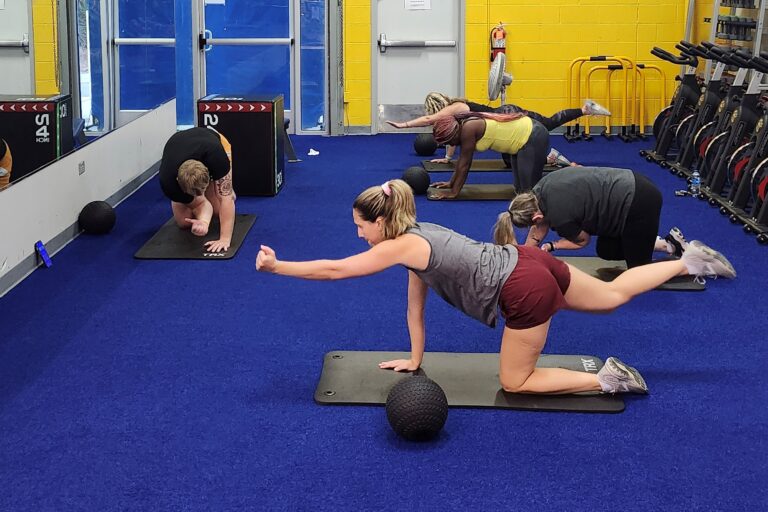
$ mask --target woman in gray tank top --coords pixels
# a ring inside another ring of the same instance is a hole
[[[394,180],[364,190],[353,203],[353,217],[358,233],[370,246],[370,250],[339,260],[319,260],[295,262],[279,260],[272,248],[262,245],[256,259],[256,270],[307,279],[322,280],[360,277],[376,273],[396,265],[404,266],[409,273],[407,320],[411,345],[411,359],[380,362],[379,368],[413,372],[421,366],[425,345],[424,312],[428,287],[459,310],[491,327],[495,325],[498,307],[505,319],[500,356],[500,385],[507,392],[561,394],[589,391],[646,393],[647,387],[638,371],[615,358],[608,358],[598,375],[557,368],[537,368],[536,363],[546,341],[551,316],[560,308],[592,312],[608,312],[677,275],[717,275],[734,278],[735,271],[725,257],[700,242],[692,241],[681,259],[651,264],[628,270],[611,282],[600,281],[534,247],[481,243],[438,225],[416,222],[415,203],[411,188],[403,180]]]

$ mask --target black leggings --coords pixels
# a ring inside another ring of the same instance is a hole
[[[656,186],[645,176],[635,173],[635,190],[634,197],[629,209],[623,231],[619,237],[598,237],[596,248],[597,256],[607,260],[625,260],[628,268],[643,265],[651,262],[658,233],[662,203],[662,195]]]
[[[531,111],[527,111],[529,117],[539,122],[549,131],[571,121],[583,116],[582,109],[567,109],[556,112],[550,117],[546,117],[536,112]],[[512,113],[525,112],[526,110],[514,104],[506,104],[495,109],[494,112],[499,113]]]
[[[514,155],[504,154],[502,156],[514,173],[515,185],[518,191],[526,191],[532,189],[538,182],[541,179],[549,150],[549,132],[542,124],[537,121],[532,119],[532,130],[528,140],[518,152]]]

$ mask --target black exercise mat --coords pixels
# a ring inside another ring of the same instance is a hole
[[[515,194],[515,187],[511,184],[465,184],[457,197],[453,199],[440,199],[446,201],[475,200],[511,200]],[[446,190],[444,189],[437,189],[430,187],[427,191],[427,198],[431,199],[430,195],[433,191]]]
[[[250,214],[237,214],[230,248],[225,252],[214,253],[205,251],[204,242],[211,240],[217,240],[219,236],[219,219],[213,219],[207,235],[203,237],[194,236],[189,230],[184,230],[179,228],[173,218],[167,221],[133,256],[138,259],[198,259],[219,260],[230,259],[234,257],[246,236],[256,220],[257,216]]]
[[[497,172],[502,171],[511,172],[511,169],[507,167],[502,159],[474,159],[471,164],[470,171],[478,171]],[[448,163],[437,163],[426,160],[421,163],[427,172],[452,172],[455,168],[455,160]],[[559,169],[562,167],[551,165],[546,165],[543,172],[551,172]]]
[[[512,171],[507,167],[502,159],[474,159],[470,168],[470,171]],[[439,171],[443,172],[448,171],[453,171],[455,167],[455,160],[448,163],[436,163],[426,160],[422,162],[423,167],[429,172],[435,172]]]
[[[611,281],[627,269],[625,261],[610,261],[595,257],[564,257],[558,256],[558,258],[603,281]],[[677,276],[656,288],[657,290],[674,291],[705,291],[706,285],[695,281],[695,276]]]
[[[566,395],[543,395],[507,393],[501,389],[499,382],[499,355],[495,353],[459,353],[427,352],[424,356],[422,367],[415,373],[425,375],[439,384],[446,393],[449,406],[521,409],[533,410],[613,413],[624,411],[624,400],[618,395],[608,395],[595,392]],[[390,388],[401,379],[407,378],[412,374],[380,369],[378,363],[389,360],[410,358],[409,352],[333,351],[325,354],[323,369],[314,397],[317,403],[328,405],[385,404]],[[604,364],[602,360],[593,356],[569,355],[542,355],[536,366],[549,368],[558,367],[596,374]]]

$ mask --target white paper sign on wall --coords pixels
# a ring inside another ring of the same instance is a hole
[[[405,0],[405,10],[431,10],[431,0]]]

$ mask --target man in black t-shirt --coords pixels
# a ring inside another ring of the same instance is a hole
[[[687,245],[679,228],[673,228],[664,239],[658,237],[662,198],[661,193],[649,179],[628,169],[589,167],[576,167],[554,172],[542,178],[530,192],[520,194],[513,199],[508,210],[513,224],[519,227],[530,227],[525,244],[531,246],[538,246],[547,251],[582,248],[588,244],[591,236],[598,236],[596,251],[601,258],[608,260],[625,260],[628,267],[651,263],[654,250],[679,257]],[[562,238],[554,241],[542,242],[551,228]]]
[[[179,227],[183,229],[190,229],[193,234],[199,236],[206,236],[213,215],[218,215],[220,222],[220,236],[218,240],[207,241],[204,245],[209,252],[227,251],[230,246],[235,218],[235,194],[232,187],[231,158],[231,146],[224,136],[211,129],[196,127],[174,134],[168,141],[164,149],[159,171],[159,180],[164,194],[170,199],[174,218]]]

